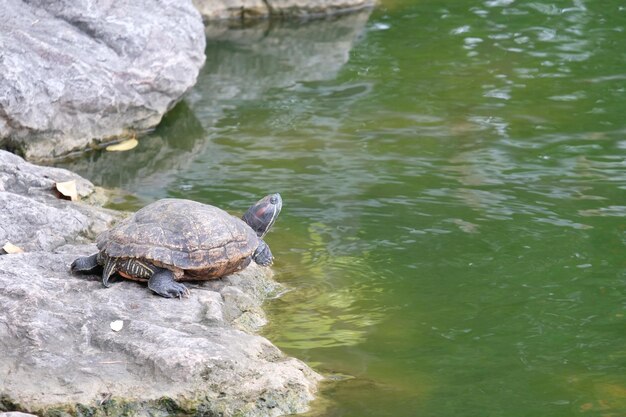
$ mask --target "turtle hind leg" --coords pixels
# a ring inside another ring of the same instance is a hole
[[[262,266],[268,266],[272,265],[274,259],[269,247],[262,239],[257,248],[251,258],[258,264]]]
[[[157,294],[167,298],[177,297],[181,298],[189,295],[189,291],[186,286],[176,281],[172,271],[165,269],[158,269],[150,278],[148,281],[148,288]]]
[[[70,267],[70,272],[92,273],[99,273],[101,270],[101,266],[98,262],[98,253],[97,253],[90,256],[77,258],[77,259],[73,261]]]

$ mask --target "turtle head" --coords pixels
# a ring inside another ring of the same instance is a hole
[[[273,225],[281,210],[282,206],[282,199],[279,193],[275,193],[266,196],[249,208],[247,212],[243,215],[242,220],[248,224],[256,233],[259,238],[263,238]]]

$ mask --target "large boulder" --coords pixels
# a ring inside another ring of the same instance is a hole
[[[318,17],[374,7],[376,0],[192,0],[206,21],[229,19],[245,20],[269,17],[295,17],[299,18]]]
[[[204,60],[205,39],[201,17],[189,0],[123,0],[112,3],[95,0],[70,1],[6,0],[0,8],[0,102],[0,146],[15,150],[29,158],[48,159],[103,141],[154,127],[162,117],[194,83]]]
[[[33,165],[14,155],[0,150],[0,248],[8,241],[26,252],[0,255],[0,411],[25,411],[41,416],[83,415],[98,416],[186,414],[232,416],[277,416],[305,411],[321,377],[299,360],[287,357],[268,341],[255,334],[266,321],[261,305],[265,298],[282,290],[271,278],[271,270],[254,265],[223,279],[189,285],[192,296],[182,300],[165,299],[152,294],[144,284],[124,280],[104,289],[97,276],[71,275],[68,267],[75,258],[96,252],[95,245],[86,243],[120,217],[118,213],[88,204],[92,200],[102,200],[91,183],[66,170]],[[60,198],[55,189],[57,182],[74,182],[83,202],[71,202]],[[124,323],[121,330],[113,331],[111,323],[120,320]]]

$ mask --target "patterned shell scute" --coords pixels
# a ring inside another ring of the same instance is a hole
[[[258,244],[258,239],[255,233],[246,223],[218,208],[189,200],[171,199],[162,199],[145,207],[97,237],[97,247],[111,257],[127,257],[148,259],[164,265],[170,265],[186,270],[194,270],[212,268],[221,269],[227,265],[238,264],[252,254]]]

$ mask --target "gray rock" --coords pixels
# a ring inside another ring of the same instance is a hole
[[[201,14],[205,21],[228,19],[256,18],[267,17],[269,14],[269,9],[265,0],[193,0],[194,4]]]
[[[100,282],[100,276],[70,275],[69,266],[75,258],[96,252],[95,244],[75,244],[89,239],[120,216],[108,210],[56,198],[52,190],[55,181],[75,180],[80,194],[88,200],[96,193],[92,184],[67,170],[37,166],[0,150],[0,242],[7,240],[29,251],[25,253],[0,255],[0,412],[22,410],[41,416],[80,415],[100,416],[189,414],[231,416],[275,416],[305,411],[321,377],[299,360],[287,357],[267,340],[254,334],[266,321],[261,305],[264,299],[281,291],[281,286],[271,279],[271,270],[253,265],[235,275],[203,283],[190,283],[191,297],[181,300],[165,299],[152,294],[144,284],[122,279],[107,290]],[[123,329],[114,332],[110,323],[123,320]]]
[[[91,0],[75,1],[7,0],[0,9],[0,119],[0,146],[19,151],[29,158],[48,159],[85,147],[91,144],[153,127],[195,82],[198,72],[204,61],[205,39],[200,15],[189,0],[122,0],[114,3]]]
[[[205,21],[210,21],[224,19],[232,19],[245,20],[272,16],[289,17],[319,17],[373,7],[376,0],[192,0],[202,15]]]
[[[69,204],[55,193],[55,183],[75,180],[78,193],[84,200],[96,199],[96,188],[88,181],[65,169],[40,167],[26,162],[21,158],[5,151],[0,151],[0,248],[9,242],[27,251],[54,250],[68,243],[85,242],[92,241],[96,234],[104,230],[120,217],[119,213],[82,203]]]
[[[165,397],[169,407],[185,414],[201,409],[205,415],[277,416],[305,411],[320,377],[302,362],[285,356],[266,339],[237,329],[237,321],[244,312],[264,321],[260,307],[262,301],[255,293],[264,293],[259,288],[271,287],[267,269],[254,265],[236,275],[247,284],[237,289],[228,278],[207,284],[190,285],[191,295],[188,299],[172,300],[152,295],[144,284],[123,280],[107,289],[98,280],[68,275],[68,266],[76,256],[96,251],[94,245],[68,248],[70,253],[55,254],[40,252],[0,256],[0,373],[3,377],[0,394],[22,409],[40,415],[50,415],[61,410],[70,412],[78,404],[97,414],[105,414],[107,405],[102,401],[108,399],[127,408],[153,414],[162,412]],[[123,329],[118,332],[111,330],[110,322],[123,319]],[[257,289],[244,291],[249,286]]]
[[[318,17],[341,13],[349,12],[365,8],[372,8],[375,4],[375,0],[268,0],[268,4],[270,11],[270,15],[279,15],[285,17]]]

